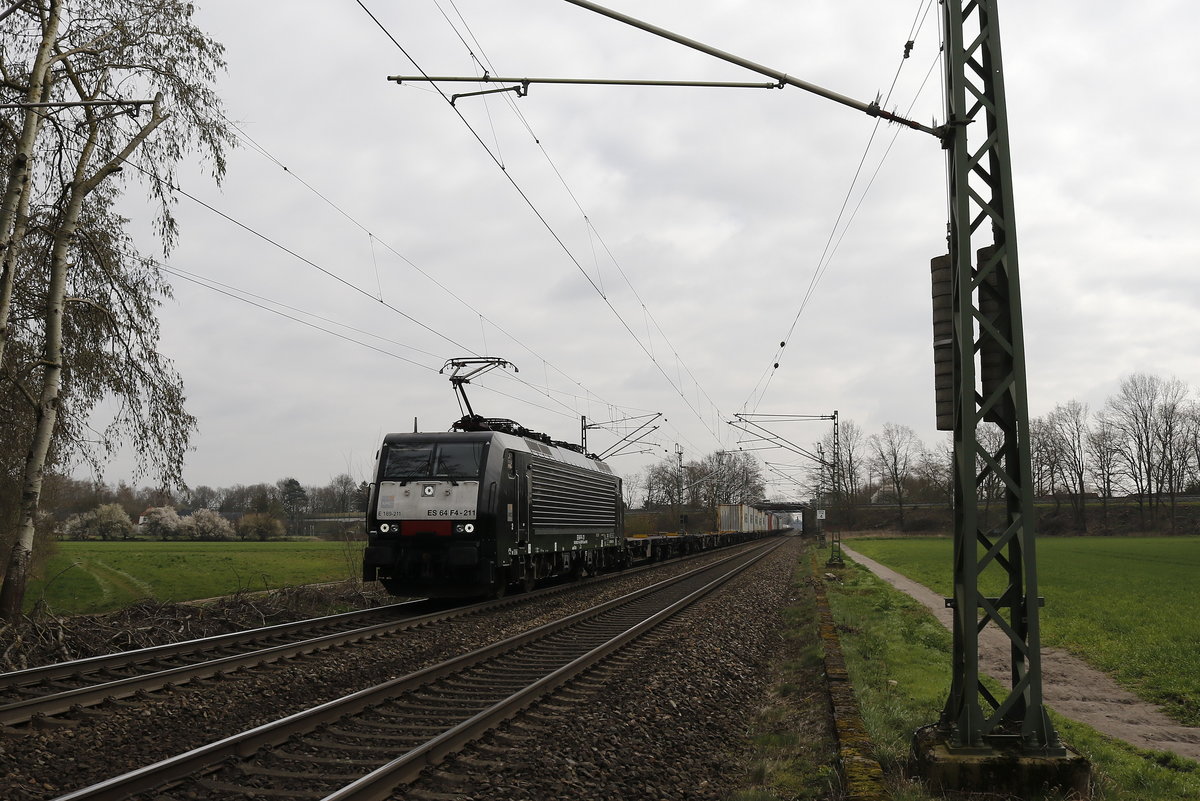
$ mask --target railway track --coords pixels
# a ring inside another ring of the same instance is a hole
[[[23,724],[52,725],[51,719],[64,715],[86,715],[89,708],[114,701],[142,697],[155,691],[229,674],[375,638],[394,635],[419,626],[514,605],[590,583],[652,569],[653,565],[572,584],[562,584],[496,600],[429,612],[430,602],[414,601],[140,649],[0,674],[0,727],[15,727]]]
[[[782,543],[774,541],[737,552],[713,563],[460,656],[60,797],[59,801],[136,798],[151,792],[154,800],[228,797],[319,798],[353,801],[386,798],[396,786],[412,781],[424,770],[624,648],[762,558]]]
[[[360,640],[435,620],[453,612],[423,615],[421,602],[408,602],[345,613],[49,665],[0,674],[0,725],[11,726],[76,711],[108,701],[136,696],[148,692]]]

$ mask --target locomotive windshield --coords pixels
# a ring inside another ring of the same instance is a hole
[[[438,479],[465,480],[477,480],[481,477],[485,442],[443,442],[439,443],[395,443],[387,445],[383,470],[379,480],[388,481],[403,481]]]

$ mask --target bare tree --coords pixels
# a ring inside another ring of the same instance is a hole
[[[636,508],[640,500],[644,500],[642,493],[645,480],[645,472],[639,471],[623,477],[622,484],[623,498],[626,509],[632,509]]]
[[[864,498],[866,483],[864,478],[867,444],[861,428],[851,420],[840,421],[836,444],[832,428],[812,447],[812,453],[823,454],[824,462],[812,464],[806,472],[807,490],[814,496],[822,492],[836,496],[830,502],[841,509],[840,513],[845,515],[845,522],[851,525],[854,518],[854,509]]]
[[[891,486],[898,507],[900,528],[904,529],[904,503],[907,496],[906,486],[916,462],[924,448],[920,440],[910,427],[892,423],[886,423],[882,432],[871,436],[868,440],[872,455],[874,466]]]
[[[1159,378],[1145,374],[1133,374],[1122,380],[1118,393],[1106,401],[1106,416],[1116,436],[1117,451],[1123,474],[1129,481],[1137,496],[1140,515],[1145,523],[1146,501],[1151,499],[1154,485],[1154,471],[1158,456],[1158,445],[1154,430],[1156,410],[1159,399]],[[1150,507],[1152,522],[1155,514],[1153,503]]]
[[[1148,503],[1151,526],[1156,524],[1163,494],[1167,492],[1173,498],[1184,446],[1180,441],[1185,411],[1186,384],[1176,378],[1164,379],[1158,376],[1138,373],[1126,377],[1121,382],[1118,393],[1107,400],[1104,414],[1112,428],[1123,476],[1127,478],[1137,496],[1143,524]]]
[[[938,499],[948,507],[954,505],[953,439],[948,435],[942,444],[923,449],[920,455],[915,471],[930,492],[935,494]]]
[[[646,508],[677,507],[681,501],[680,493],[682,482],[677,462],[673,459],[669,458],[660,461],[647,468],[646,481]]]
[[[1155,424],[1159,461],[1156,471],[1156,502],[1161,508],[1164,492],[1167,496],[1170,526],[1174,531],[1176,516],[1176,496],[1183,491],[1190,461],[1190,449],[1187,442],[1189,422],[1188,388],[1186,383],[1176,377],[1160,380],[1160,399],[1156,409]]]
[[[1057,476],[1057,463],[1058,455],[1050,424],[1047,417],[1038,417],[1030,421],[1031,466],[1034,492],[1035,496],[1044,497],[1054,495]]]
[[[127,221],[114,211],[123,180],[140,179],[158,206],[157,231],[165,251],[173,244],[178,230],[171,210],[175,166],[184,154],[197,149],[212,162],[216,178],[224,171],[223,151],[233,141],[210,83],[223,66],[220,47],[191,24],[192,5],[181,0],[27,0],[0,33],[3,79],[31,99],[61,103],[53,112],[28,106],[4,118],[0,140],[8,166],[0,211],[4,277],[0,284],[0,392],[23,409],[20,509],[0,599],[0,616],[13,621],[21,612],[46,468],[69,456],[100,461],[123,439],[159,473],[164,485],[181,484],[182,457],[195,420],[183,410],[182,383],[157,351],[158,330],[153,311],[170,290],[152,265],[139,257],[124,230]],[[91,410],[105,397],[119,398],[116,415],[93,446],[82,436]],[[133,116],[127,100],[155,98],[148,115]]]
[[[1072,400],[1057,406],[1047,417],[1047,433],[1056,456],[1054,467],[1066,491],[1072,509],[1076,530],[1086,531],[1086,510],[1085,477],[1087,473],[1087,447],[1090,430],[1088,405]]]
[[[862,429],[852,420],[845,420],[839,424],[839,439],[842,475],[844,483],[844,489],[852,506],[859,502],[864,480],[866,441]]]
[[[1106,526],[1108,521],[1108,503],[1118,489],[1120,451],[1119,434],[1105,413],[1096,415],[1094,424],[1089,432],[1087,441],[1089,474],[1102,500],[1102,512]]]
[[[1200,403],[1193,401],[1187,405],[1185,416],[1186,421],[1185,430],[1185,440],[1190,456],[1189,460],[1190,464],[1188,479],[1185,485],[1185,491],[1194,494],[1200,492]]]
[[[188,501],[192,508],[197,510],[201,509],[216,510],[220,508],[223,500],[223,492],[206,485],[201,485],[190,491],[188,495]]]

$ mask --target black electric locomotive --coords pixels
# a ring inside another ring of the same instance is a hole
[[[366,516],[368,541],[363,564],[364,580],[379,580],[390,594],[418,597],[461,597],[502,594],[510,584],[531,587],[536,580],[556,575],[581,574],[624,565],[629,558],[623,534],[621,481],[604,463],[583,453],[580,448],[531,432],[510,421],[467,415],[448,432],[387,434],[380,449]]]

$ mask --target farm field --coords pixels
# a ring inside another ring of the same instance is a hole
[[[301,584],[342,580],[359,574],[363,542],[186,542],[124,541],[120,542],[59,542],[44,568],[43,575],[31,583],[25,600],[27,610],[43,599],[54,614],[85,614],[110,611],[147,598],[163,601],[184,601]]]
[[[1200,566],[1200,537],[1101,538],[1097,537],[1038,538],[1039,592],[1047,601],[1041,613],[1043,646],[1062,647],[1078,655],[1143,698],[1162,705],[1173,717],[1190,726],[1200,725],[1200,607],[1200,595],[1195,589]],[[952,540],[948,538],[900,538],[896,539],[853,539],[847,545],[944,595],[951,595]],[[988,594],[997,595],[1003,588],[998,585],[982,587]]]
[[[929,792],[907,779],[913,730],[938,719],[950,685],[952,637],[921,604],[860,567],[837,570],[837,579],[825,582],[843,650],[865,724],[874,746],[873,755],[881,762],[893,801],[945,801],[942,794]],[[1050,709],[1055,728],[1068,745],[1090,761],[1094,770],[1094,801],[1177,801],[1200,798],[1200,772],[1192,761],[1158,752],[1142,750],[1100,733],[1088,725],[1058,715]],[[812,562],[813,575],[820,577],[826,570],[823,555]],[[995,692],[1000,687],[985,678]]]

